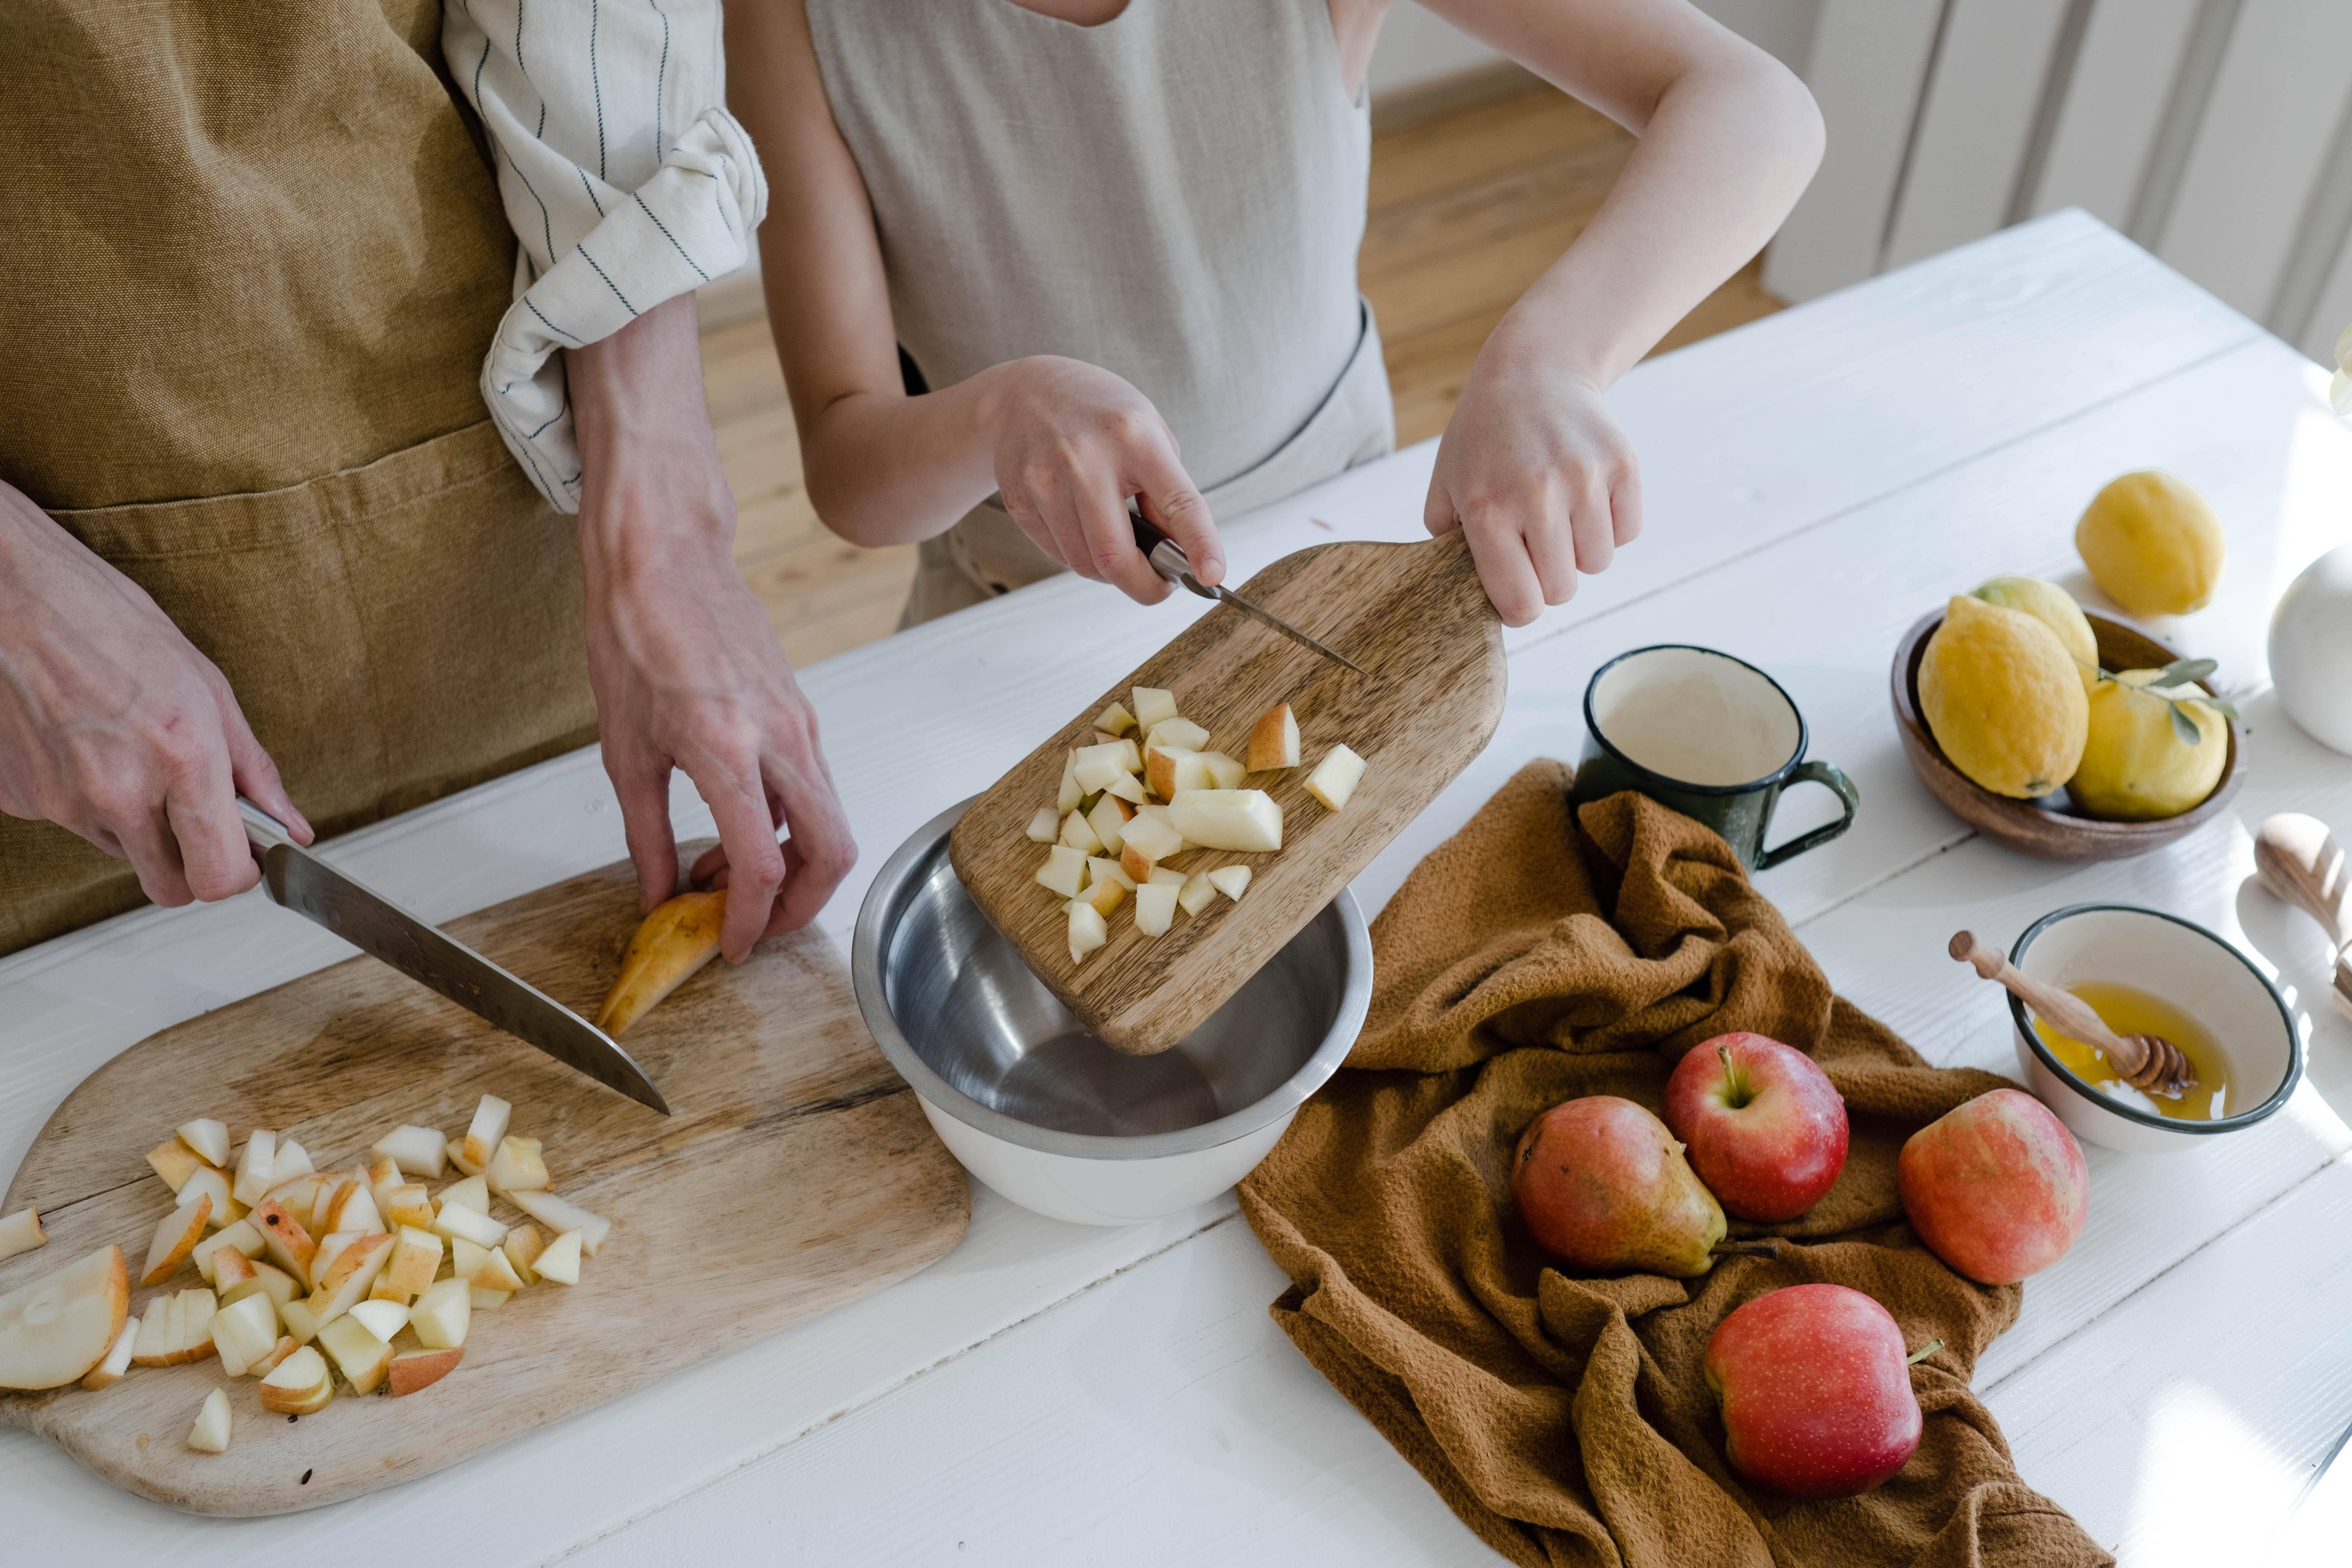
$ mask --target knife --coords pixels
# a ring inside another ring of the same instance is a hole
[[[612,1037],[500,966],[296,844],[279,821],[240,795],[238,809],[271,899],[567,1066],[667,1116],[671,1111],[654,1083]]]
[[[1144,552],[1150,565],[1164,579],[1197,595],[1230,605],[1296,641],[1361,675],[1367,673],[1354,661],[1257,605],[1224,588],[1205,586],[1192,574],[1189,559],[1181,546],[1143,516],[1139,509],[1130,504],[1129,517],[1139,548]]]

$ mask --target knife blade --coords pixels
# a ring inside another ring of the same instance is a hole
[[[671,1111],[653,1081],[609,1036],[500,966],[295,843],[280,822],[240,795],[238,809],[271,899],[573,1069],[667,1116]]]
[[[1360,675],[1367,673],[1360,666],[1324,643],[1251,601],[1221,586],[1210,587],[1198,581],[1181,547],[1130,505],[1129,517],[1137,542],[1155,571],[1166,580],[1199,596],[1228,604],[1302,645]]]

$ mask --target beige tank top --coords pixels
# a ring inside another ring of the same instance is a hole
[[[875,213],[899,342],[929,386],[945,386],[1006,360],[1045,353],[1080,359],[1119,374],[1154,403],[1173,431],[1194,484],[1213,490],[1283,450],[1328,401],[1368,333],[1354,279],[1366,208],[1370,133],[1366,106],[1347,97],[1326,0],[1138,0],[1103,25],[1077,26],[1002,0],[807,0],[807,13],[832,113],[859,167]]]

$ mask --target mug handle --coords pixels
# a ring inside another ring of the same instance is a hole
[[[1760,848],[1755,868],[1759,873],[1840,837],[1853,824],[1859,803],[1859,792],[1843,773],[1833,764],[1810,760],[1797,767],[1775,794],[1763,827],[1767,833],[1780,797],[1787,787],[1801,782],[1814,782],[1833,790],[1844,805],[1841,819],[1811,831],[1774,848]]]

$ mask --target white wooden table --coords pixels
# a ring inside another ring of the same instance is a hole
[[[2014,1070],[2000,1000],[1942,952],[1960,923],[2005,942],[2048,908],[2099,897],[2172,910],[2242,942],[2303,998],[2325,992],[2319,934],[2251,883],[2250,826],[2276,809],[2309,810],[2352,837],[2352,763],[2304,738],[2269,697],[2263,657],[2268,605],[2296,569],[2352,532],[2352,432],[2326,410],[2324,372],[2080,214],[2062,214],[1642,365],[1611,399],[1643,454],[1648,532],[1569,606],[1510,636],[1512,697],[1492,747],[1357,884],[1372,907],[1528,758],[1575,755],[1589,672],[1624,647],[1677,639],[1719,646],[1771,670],[1804,708],[1818,755],[1853,776],[1864,805],[1851,834],[1761,879],[1843,992],[1936,1060]],[[1284,1283],[1225,1198],[1161,1224],[1103,1232],[1038,1220],[979,1189],[969,1238],[926,1274],[771,1341],[430,1479],[325,1510],[267,1521],[192,1520],[114,1492],[30,1437],[0,1435],[0,1558],[28,1562],[536,1563],[1138,1563],[1496,1561],[1272,1327],[1265,1309]],[[2269,1124],[2189,1154],[2128,1158],[2094,1151],[2091,1225],[2070,1256],[2028,1285],[2022,1319],[1977,1369],[2024,1475],[2133,1563],[2252,1562],[2352,1412],[2352,1026],[2315,1010],[2306,1086]],[[2203,489],[2230,527],[2231,557],[2217,603],[2170,630],[2240,690],[2252,735],[2249,781],[2231,816],[2149,858],[2077,869],[2025,860],[1972,837],[1912,779],[1886,709],[1886,667],[1898,633],[1923,610],[2001,570],[2051,575],[2096,603],[2070,544],[2074,516],[2105,479],[2143,465],[2170,468]],[[1197,613],[1188,595],[1149,612],[1066,580],[1035,587],[804,672],[867,869],[955,795],[979,787]],[[0,963],[0,1170],[12,1168],[56,1102],[89,1070],[152,1030],[347,956],[335,941],[252,896],[211,909],[136,913]],[[331,854],[436,919],[454,916],[622,856],[621,826],[593,752],[579,752],[346,838]],[[1331,534],[1415,538],[1433,447],[1424,444],[1233,526],[1234,578]],[[845,949],[864,874],[853,875],[823,919]],[[700,803],[680,786],[680,830],[709,831]],[[1782,835],[1827,817],[1798,795]]]

